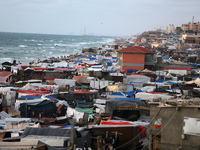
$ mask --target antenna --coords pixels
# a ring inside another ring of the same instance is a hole
[[[192,30],[194,30],[194,15],[192,18]]]

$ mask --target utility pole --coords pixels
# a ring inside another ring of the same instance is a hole
[[[73,150],[74,150],[74,122],[71,126],[71,130],[70,141],[70,148],[68,149]]]

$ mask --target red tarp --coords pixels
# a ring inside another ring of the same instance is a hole
[[[16,92],[20,93],[33,94],[47,94],[51,92],[47,91],[32,91],[24,90],[20,90]]]
[[[101,125],[134,125],[134,121],[133,124],[129,122],[117,122],[107,121],[103,121],[102,120]],[[147,136],[146,132],[146,128],[145,127],[140,125],[139,130],[139,131],[141,135],[141,137],[146,137]]]
[[[65,71],[71,71],[71,69],[63,68],[54,68],[54,70],[58,70]]]
[[[47,68],[34,68],[34,70],[42,71],[47,70]]]
[[[102,120],[101,125],[134,125],[128,122],[115,122],[107,121],[103,121]]]
[[[96,92],[84,91],[71,91],[69,92],[78,93],[94,93]]]

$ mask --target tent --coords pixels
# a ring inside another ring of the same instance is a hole
[[[37,104],[30,104],[24,103],[20,104],[20,108],[19,109],[21,117],[26,117],[28,114],[27,110],[29,107],[32,113],[33,110],[35,112],[35,116],[34,117],[40,117],[39,116],[40,111],[45,117],[50,117],[48,118],[55,117],[53,116],[57,113],[56,112],[57,109],[55,105],[52,101],[46,100],[43,101]],[[32,117],[34,116],[31,116],[33,114],[31,113],[30,116],[30,117]]]
[[[159,83],[163,83],[164,81],[161,77],[159,78],[154,82]]]
[[[10,82],[9,79],[9,78],[12,74],[12,73],[7,71],[3,71],[1,72],[0,73],[0,83],[4,83],[5,84]]]

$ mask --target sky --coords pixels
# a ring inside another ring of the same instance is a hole
[[[192,21],[193,15],[195,23],[196,22],[200,21],[200,0],[0,0],[0,32],[14,32],[27,33],[62,34],[66,35],[70,34],[77,35],[87,34],[104,35],[126,36],[139,34],[145,31],[154,30],[156,26],[165,27],[170,24],[174,24],[175,27]]]

